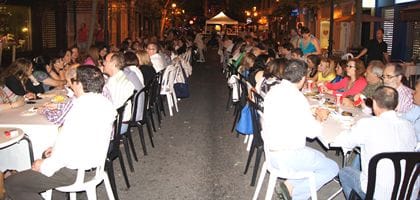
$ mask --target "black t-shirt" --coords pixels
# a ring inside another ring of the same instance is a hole
[[[140,65],[140,67],[139,67],[141,72],[142,72],[144,80],[144,84],[146,85],[152,80],[155,78],[156,72],[154,68],[152,67],[154,66],[148,65]]]
[[[367,53],[367,61],[369,62],[373,60],[379,60],[383,62],[386,60],[384,60],[384,56],[383,54],[387,52],[387,46],[386,42],[382,41],[380,44],[377,39],[373,39],[369,41],[366,48],[367,48],[368,52]]]
[[[35,86],[29,79],[26,82],[24,87],[21,82],[17,77],[13,76],[10,76],[5,79],[5,85],[15,94],[20,96],[24,96],[27,92],[31,92],[36,94],[39,93],[44,93],[44,90],[42,84],[41,82],[40,85]]]

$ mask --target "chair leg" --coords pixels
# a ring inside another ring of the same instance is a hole
[[[93,187],[89,187],[86,191],[87,196],[88,200],[96,200],[97,198],[96,190],[96,186],[91,186]]]
[[[77,199],[76,194],[76,192],[72,192],[68,195],[70,196],[70,200],[76,200]],[[88,198],[90,200],[89,195]]]
[[[104,178],[104,183],[107,194],[109,200],[115,200],[114,196],[110,182],[109,178],[107,173],[105,172],[103,176],[104,177],[103,180]]]
[[[148,132],[149,137],[151,142],[151,144],[153,148],[155,147],[153,141],[153,134],[150,123],[149,119],[146,119],[146,125]]]
[[[236,108],[235,109],[235,113],[236,111],[235,115],[231,131],[232,132],[235,130],[236,124],[240,116],[240,111],[237,111],[240,109]]]
[[[171,98],[172,98],[171,94],[166,94],[168,107],[170,117],[171,116],[173,116],[173,110],[172,112],[173,104]]]
[[[138,130],[141,144],[142,144],[142,148],[145,156],[146,154],[147,156],[147,151],[145,141],[143,129],[141,125],[137,125]]]
[[[267,169],[267,163],[265,162],[264,161],[261,171],[257,184],[252,200],[257,200],[258,196],[262,186],[264,179]]]
[[[158,121],[158,125],[160,129],[161,128],[162,116],[159,110],[160,110],[157,102],[155,102],[155,106],[154,106],[156,113]]]
[[[134,172],[133,162],[131,156],[131,154],[129,148],[130,148],[128,144],[128,140],[126,135],[123,135],[122,138],[124,146],[124,148],[126,155],[129,166],[131,172]]]
[[[153,116],[153,111],[151,110],[146,111],[148,112],[149,118],[151,122],[152,127],[154,132],[156,132],[156,128]]]
[[[256,148],[256,144],[253,142],[250,149],[247,161],[245,168],[244,174],[246,174],[249,168],[250,163],[252,159],[254,152]]]
[[[138,162],[138,158],[137,155],[133,141],[132,136],[130,130],[127,135],[127,137],[132,153],[135,161]]]
[[[277,179],[277,177],[271,173],[269,176],[269,180],[267,188],[266,197],[265,195],[265,200],[271,200],[274,192],[275,186]]]
[[[254,186],[255,184],[256,178],[258,171],[261,159],[263,153],[263,149],[262,147],[258,147],[257,150],[256,159],[255,161],[253,173],[251,182],[251,186]]]
[[[163,103],[163,99],[161,95],[158,96],[159,102],[158,102],[160,109],[160,111],[164,114],[162,115],[166,117],[166,113],[165,108]]]
[[[106,163],[107,161],[106,166],[106,168],[108,175],[112,192],[114,195],[115,200],[119,200],[118,194],[116,186],[115,177],[113,166],[113,161],[107,160]]]
[[[124,162],[123,158],[120,151],[118,152],[118,156],[122,172],[123,172],[123,174],[126,184],[127,188],[130,188],[130,186],[127,173]]]

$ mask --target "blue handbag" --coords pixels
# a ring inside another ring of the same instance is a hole
[[[246,104],[241,111],[240,119],[239,120],[236,125],[236,131],[241,134],[248,135],[253,134],[253,124],[252,120],[251,111],[249,105],[250,104]]]
[[[181,69],[183,77],[184,77],[185,83],[175,83],[174,86],[175,93],[177,98],[182,98],[180,99],[187,98],[190,96],[189,88],[189,84],[187,82],[187,77],[184,70],[181,64]]]

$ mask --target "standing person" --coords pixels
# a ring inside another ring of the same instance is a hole
[[[290,29],[289,36],[290,34],[290,42],[293,46],[293,48],[299,48],[299,38],[300,40],[299,34],[298,34],[296,29],[295,28],[291,28],[293,29]]]
[[[383,42],[384,33],[384,29],[380,28],[376,31],[376,38],[369,41],[365,48],[354,58],[359,58],[367,54],[367,63],[368,63],[373,60],[379,60],[385,63],[389,63],[389,56],[387,52],[387,44],[384,40]]]
[[[321,50],[320,45],[318,39],[311,35],[310,30],[306,27],[302,27],[301,30],[302,37],[299,39],[298,46],[302,51],[304,55],[304,56],[313,55],[321,55]]]
[[[339,175],[340,180],[346,199],[349,199],[350,193],[353,189],[364,200],[367,187],[368,176],[368,167],[370,159],[378,153],[389,152],[410,151],[414,151],[417,142],[413,127],[409,122],[397,116],[395,110],[398,104],[398,93],[394,88],[386,86],[381,86],[375,92],[373,96],[373,110],[376,116],[361,119],[348,131],[342,133],[334,140],[334,146],[339,146],[351,149],[356,146],[361,147],[361,170],[353,167],[346,167],[340,170]],[[377,171],[374,199],[390,199],[394,180],[393,175],[394,169],[390,163],[380,162]]]
[[[86,49],[87,51],[88,35],[88,29],[86,23],[82,23],[80,29],[78,31],[77,36],[77,40],[78,46],[81,50],[83,53]]]
[[[306,81],[307,67],[303,61],[293,60],[286,66],[281,83],[271,87],[270,91],[266,94],[264,102],[264,111],[262,123],[263,130],[262,135],[267,153],[271,154],[270,165],[277,169],[292,170],[297,172],[304,171],[309,171],[314,172],[317,190],[336,176],[338,172],[338,167],[336,163],[318,151],[305,145],[307,137],[314,138],[320,135],[323,127],[319,121],[324,121],[328,116],[328,111],[323,109],[317,109],[315,112],[316,118],[314,117],[309,104],[306,98],[300,91]],[[308,181],[303,179],[293,180],[288,180],[284,183],[292,187],[292,199],[308,199],[310,196]]]
[[[105,36],[104,31],[99,23],[97,26],[97,29],[95,33],[95,45],[98,46],[103,46],[105,43]]]
[[[43,154],[47,158],[35,160],[31,169],[12,175],[6,179],[5,184],[7,194],[11,199],[18,200],[42,200],[40,193],[53,188],[64,186],[72,184],[76,181],[77,173],[77,169],[87,169],[92,167],[96,167],[97,163],[103,162],[108,148],[116,112],[110,101],[101,94],[105,82],[102,73],[97,67],[89,66],[80,66],[77,70],[77,74],[76,78],[72,80],[71,87],[76,97],[73,106],[67,115],[64,123],[61,128],[54,146],[47,149]],[[95,174],[86,172],[87,177]],[[65,199],[63,195],[60,199]]]
[[[202,35],[201,33],[197,33],[194,40],[194,44],[195,44],[198,50],[199,56],[199,60],[196,61],[198,62],[205,62],[204,51],[206,47],[203,41]]]

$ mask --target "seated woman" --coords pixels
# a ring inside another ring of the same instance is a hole
[[[337,64],[335,68],[336,76],[331,82],[331,83],[335,83],[340,81],[345,77],[346,77],[347,62],[349,61],[346,60],[340,60]]]
[[[15,95],[12,91],[3,85],[3,83],[0,83],[0,112],[6,110],[15,108],[20,107],[24,105],[24,98],[20,96]]]
[[[267,67],[264,72],[263,78],[261,82],[257,82],[256,89],[259,94],[264,98],[271,88],[273,86],[280,83],[282,79],[284,71],[285,68],[288,62],[289,61],[285,58],[278,58],[271,61],[267,64]]]
[[[367,86],[367,82],[363,75],[364,75],[365,71],[365,67],[362,61],[358,59],[353,59],[348,62],[348,65],[346,69],[347,75],[347,76],[343,78],[340,82],[334,83],[326,83],[325,86],[328,90],[325,92],[327,93],[335,95],[335,94],[340,93],[345,97],[349,96],[353,96],[362,92],[365,87]],[[343,92],[337,91],[339,90],[343,90]]]
[[[306,62],[308,66],[308,69],[307,80],[312,80],[316,79],[317,71],[318,73],[317,68],[319,65],[321,61],[320,56],[316,55],[308,55],[307,58]]]
[[[45,92],[44,91],[42,84],[37,81],[32,75],[33,68],[32,63],[30,60],[23,58],[17,58],[10,66],[6,68],[4,72],[0,74],[0,83],[4,83],[4,85],[8,87],[13,93],[19,96],[23,96],[30,99],[36,98],[36,94]]]
[[[45,66],[45,65],[41,63],[38,65],[36,65],[33,75],[36,79],[38,81],[43,83],[44,89],[46,91],[51,90],[49,89],[56,88],[63,89],[66,83],[64,75],[65,71],[64,61],[60,58],[53,58],[50,63],[50,64]]]
[[[151,59],[146,50],[139,50],[141,51],[137,51],[136,54],[138,58],[139,62],[139,66],[140,70],[143,75],[144,83],[144,85],[146,85],[155,78],[156,74],[156,72],[152,65]]]
[[[247,53],[243,58],[239,67],[238,72],[246,78],[248,78],[250,72],[249,71],[252,66],[253,68],[254,63],[256,58],[254,54],[250,53]]]
[[[335,63],[332,59],[324,58],[324,60],[323,58],[318,66],[318,71],[316,76],[314,80],[315,82],[316,80],[317,84],[323,84],[323,83],[332,81],[335,77],[336,76],[334,68],[335,68]]]

